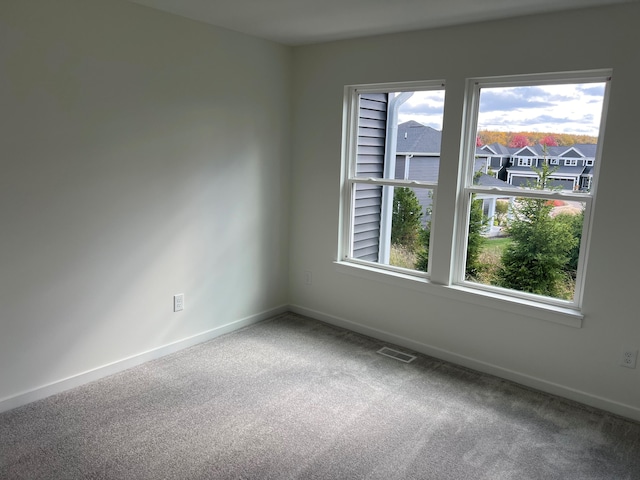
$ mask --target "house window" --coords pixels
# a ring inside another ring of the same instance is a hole
[[[343,258],[352,262],[375,265],[380,268],[427,276],[431,220],[438,181],[444,102],[444,84],[440,82],[396,84],[391,89],[386,87],[351,87],[347,89],[349,108],[348,162],[344,190],[344,205],[348,206],[347,221],[343,243]]]
[[[586,166],[593,166],[594,164],[594,160],[592,159],[588,159],[590,160],[586,160]]]
[[[565,159],[564,161],[564,165],[567,166],[577,166],[578,163],[577,159]]]
[[[506,158],[513,165],[532,167],[497,178],[481,169],[486,163],[478,152],[476,142],[479,131],[526,132],[541,131],[567,133],[566,124],[575,124],[596,138],[601,134],[611,72],[602,70],[592,72],[469,79],[465,91],[455,91],[450,125],[460,130],[442,132],[445,93],[442,81],[345,87],[345,110],[339,265],[350,272],[402,285],[411,280],[419,280],[419,288],[447,290],[443,293],[486,305],[508,305],[512,302],[551,315],[579,315],[588,256],[588,237],[601,159],[597,156],[589,189],[575,189],[574,180],[559,176],[563,167],[540,158],[535,165],[532,158]],[[536,123],[555,119],[565,120],[563,124]],[[440,166],[440,138],[446,146]],[[595,123],[585,126],[584,118],[595,119]],[[577,104],[591,110],[574,110]]]
[[[530,158],[519,158],[518,161],[518,166],[522,166],[531,167],[532,165],[532,159]]]
[[[558,165],[559,163],[558,159],[557,158],[555,159],[551,159],[550,162],[551,165]]]
[[[536,124],[537,118],[551,118],[561,112],[568,117],[573,114],[559,99],[564,95],[577,97],[588,91],[589,105],[596,108],[581,113],[582,118],[588,115],[601,120],[609,77],[599,72],[576,77],[574,74],[484,79],[469,82],[468,93],[471,103],[468,110],[466,143],[462,202],[458,215],[460,228],[457,249],[461,253],[453,275],[454,283],[471,288],[553,305],[568,305],[576,309],[580,307],[587,255],[586,248],[595,190],[580,191],[574,187],[574,180],[557,177],[559,167],[541,161],[535,171],[536,175],[518,186],[505,184],[499,196],[489,187],[476,183],[470,166],[473,162],[474,150],[469,144],[475,133],[497,123],[496,119],[501,117],[503,129],[515,131],[535,131],[541,127]],[[501,226],[483,217],[479,222],[474,216],[474,204],[477,200],[506,202],[509,206],[509,213]],[[599,121],[590,126],[592,135],[598,137],[601,130]],[[512,105],[501,112],[496,112],[495,104]],[[577,159],[565,160],[565,165],[577,165]],[[472,227],[482,232],[472,236]]]

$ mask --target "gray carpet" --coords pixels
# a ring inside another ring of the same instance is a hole
[[[453,479],[563,479],[640,479],[640,424],[421,355],[408,365],[375,353],[384,343],[296,315],[286,314],[82,387],[0,414],[0,479]]]

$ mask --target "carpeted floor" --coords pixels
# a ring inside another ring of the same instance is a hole
[[[640,424],[610,414],[424,356],[408,365],[375,353],[384,343],[293,314],[286,314],[93,383],[5,413],[0,414],[0,479],[429,479],[438,480],[485,479],[640,480]]]

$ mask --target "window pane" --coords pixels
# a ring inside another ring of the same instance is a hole
[[[444,90],[431,90],[429,91],[374,93],[359,94],[358,99],[358,129],[356,167],[356,178],[409,179],[437,183],[439,162],[444,100]]]
[[[431,86],[425,85],[426,90],[395,92],[357,93],[356,111],[357,131],[355,157],[351,170],[356,175],[351,177],[352,182],[351,239],[350,251],[352,258],[384,265],[426,272],[433,189],[425,187],[406,187],[402,184],[408,180],[436,184],[439,172],[441,138],[444,107],[444,91],[438,83]],[[376,182],[384,180],[385,185],[374,183],[360,183],[360,178]]]
[[[557,190],[589,192],[592,185],[594,165],[604,98],[605,82],[552,85],[505,87],[485,87],[480,90],[476,144],[476,159],[485,161],[490,167],[490,175],[502,183],[502,187],[537,188]],[[540,183],[540,170],[546,166],[551,166],[544,183]]]
[[[577,298],[576,286],[582,275],[579,263],[581,238],[584,228],[586,200],[590,195],[594,184],[594,168],[599,160],[596,156],[605,92],[606,82],[502,87],[480,87],[479,94],[476,143],[472,184],[477,187],[468,199],[469,208],[464,277],[466,281],[575,302]],[[575,193],[575,201],[557,200],[535,196],[536,191]],[[498,187],[507,192],[500,195],[480,191],[485,187]],[[516,192],[526,190],[534,197],[524,197]]]
[[[580,244],[583,228],[585,203],[580,201],[566,201],[506,196],[475,195],[471,210],[466,263],[466,280],[482,284],[490,285],[567,300],[574,299]]]
[[[395,187],[393,195],[393,207],[392,224],[390,242],[389,264],[395,266],[427,272],[428,268],[428,259],[430,235],[433,192],[429,189],[419,189],[403,187]]]
[[[377,262],[380,245],[380,229],[382,194],[382,187],[377,185],[357,184],[354,191],[355,196],[353,204],[353,221],[352,228],[353,232],[352,253],[353,258]]]
[[[357,146],[356,173],[358,177],[370,178],[384,178],[384,164],[387,130],[387,117],[389,102],[389,93],[384,93],[359,94],[358,136]]]
[[[356,184],[354,191],[354,214],[352,228],[352,257],[376,263],[427,272],[427,265],[433,193],[432,189],[420,188],[394,187],[364,184]]]

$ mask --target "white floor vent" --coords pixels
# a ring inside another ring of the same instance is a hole
[[[388,347],[384,347],[377,351],[377,353],[396,359],[405,363],[409,363],[416,359],[417,357]]]

